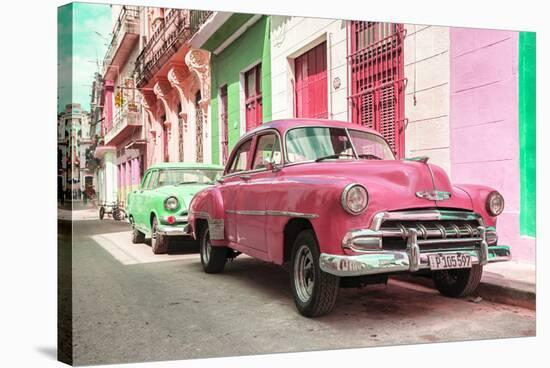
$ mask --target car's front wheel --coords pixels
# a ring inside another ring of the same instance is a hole
[[[201,263],[205,272],[208,273],[217,273],[222,272],[225,266],[229,253],[229,249],[226,247],[216,246],[212,246],[208,227],[207,224],[201,232],[200,241],[200,251]]]
[[[330,274],[325,272],[320,269],[319,261],[320,253],[315,235],[312,230],[305,230],[298,235],[294,243],[292,253],[290,279],[291,277],[291,288],[296,307],[302,316],[311,317],[316,317],[331,312],[335,304],[339,289],[339,277]]]
[[[154,254],[161,254],[166,253],[168,249],[169,241],[168,237],[164,235],[158,233],[158,221],[155,216],[152,221],[151,247]]]
[[[479,265],[474,265],[470,268],[466,269],[455,269],[434,271],[432,275],[435,287],[441,294],[450,297],[461,297],[469,295],[477,289],[481,279],[483,267]]]
[[[129,219],[132,229],[131,236],[131,240],[133,244],[137,244],[142,243],[145,241],[145,235],[135,227],[135,222],[132,216]]]

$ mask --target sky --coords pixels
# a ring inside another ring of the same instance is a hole
[[[85,111],[90,111],[90,96],[94,73],[100,68],[111,37],[112,25],[111,6],[104,4],[80,3],[73,3],[58,8],[58,112],[63,111],[68,103],[80,103]],[[70,71],[72,65],[72,74]]]

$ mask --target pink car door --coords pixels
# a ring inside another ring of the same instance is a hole
[[[266,254],[268,253],[266,238],[266,222],[268,217],[266,213],[267,209],[266,206],[269,193],[274,180],[277,175],[270,167],[278,165],[282,162],[279,134],[275,131],[269,130],[260,134],[256,137],[256,143],[250,166],[250,170],[241,176],[242,181],[239,187],[236,206],[237,220],[237,243],[256,250]]]
[[[252,137],[242,143],[235,151],[235,152],[230,159],[230,163],[226,172],[223,178],[223,183],[220,187],[220,191],[222,196],[225,210],[225,229],[228,240],[232,242],[238,242],[237,237],[237,229],[236,222],[237,216],[236,212],[237,206],[237,199],[240,185],[242,181],[241,176],[242,176],[241,172],[245,172],[248,168],[248,164],[252,142]]]

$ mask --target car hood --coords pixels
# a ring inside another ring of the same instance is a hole
[[[391,160],[359,160],[346,162],[322,162],[293,166],[298,170],[309,175],[318,176],[320,181],[329,179],[351,183],[356,182],[362,184],[367,188],[369,195],[369,207],[374,208],[378,211],[383,210],[389,211],[402,209],[436,207],[465,209],[472,210],[472,202],[467,193],[461,189],[452,185],[447,175],[443,169],[436,165],[413,161]],[[417,192],[431,192],[438,191],[450,193],[450,197],[443,200],[434,200],[418,197]]]
[[[201,190],[211,185],[208,184],[183,184],[181,185],[169,185],[161,187],[157,189],[158,193],[166,195],[166,197],[171,196],[175,196],[181,202],[182,209],[186,208],[189,204],[194,195]]]

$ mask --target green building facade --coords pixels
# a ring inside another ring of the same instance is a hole
[[[221,163],[220,130],[220,88],[227,86],[227,112],[228,134],[228,147],[229,153],[240,137],[245,123],[244,111],[243,90],[244,73],[261,62],[262,114],[262,122],[271,121],[271,72],[270,17],[246,14],[234,13],[205,41],[201,48],[211,52],[211,117],[212,163]],[[231,40],[236,32],[241,34],[236,38]]]

